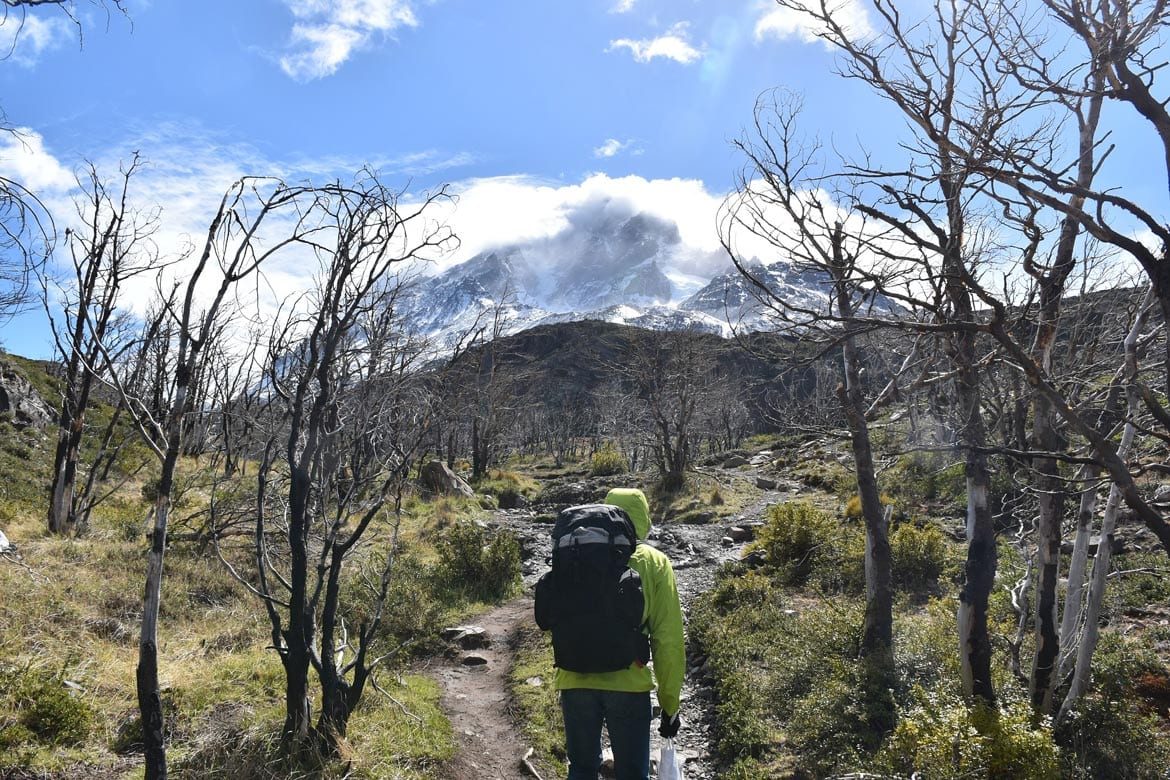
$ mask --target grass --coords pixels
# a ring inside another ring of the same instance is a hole
[[[551,767],[551,776],[563,776],[568,772],[564,744],[564,727],[558,697],[553,685],[555,670],[549,637],[534,626],[526,626],[519,636],[516,659],[510,675],[512,690],[518,711],[518,721],[524,724],[525,735],[534,749],[538,761],[542,766]]]
[[[152,468],[137,473],[93,513],[91,525],[80,539],[49,535],[43,507],[53,442],[44,432],[19,431],[0,420],[0,473],[22,475],[6,481],[0,496],[0,527],[18,547],[20,558],[0,561],[0,717],[0,776],[7,770],[68,776],[142,777],[135,672],[147,548],[145,522]],[[166,555],[159,633],[160,680],[168,726],[168,759],[175,778],[223,776],[242,780],[309,776],[280,759],[279,734],[283,718],[284,670],[271,645],[269,622],[261,603],[232,578],[209,548],[174,540]],[[440,688],[431,680],[384,666],[378,676],[386,693],[368,687],[348,729],[348,761],[329,766],[313,777],[437,780],[456,748],[454,733],[438,707]],[[425,501],[411,496],[401,519],[400,537],[414,559],[404,593],[418,598],[418,612],[399,629],[428,632],[446,617],[462,616],[485,607],[477,598],[442,602],[448,595],[429,572],[439,559],[434,546],[457,522],[481,514],[476,502],[451,499]],[[182,475],[191,486],[175,515],[177,528],[184,516],[197,518],[211,497],[205,462],[183,462]],[[349,569],[350,586],[377,566],[378,549],[389,543],[392,518],[380,523]],[[254,567],[246,540],[226,552],[245,573]]]

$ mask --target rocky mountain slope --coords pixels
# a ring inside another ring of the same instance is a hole
[[[406,294],[402,309],[422,332],[439,340],[483,326],[499,313],[503,333],[513,333],[537,326],[567,321],[596,320],[659,330],[689,330],[729,336],[733,326],[744,331],[771,329],[767,310],[759,303],[755,285],[740,273],[722,251],[701,250],[684,244],[676,224],[646,213],[632,213],[620,210],[607,211],[587,221],[575,223],[551,238],[522,242],[485,251],[439,274],[414,280]],[[754,259],[748,268],[752,275],[770,290],[795,305],[816,310],[828,306],[828,278],[813,271],[794,268],[785,258],[778,258],[766,264]]]

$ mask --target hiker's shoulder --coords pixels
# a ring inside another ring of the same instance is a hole
[[[647,568],[660,569],[671,569],[671,563],[669,557],[660,550],[646,543],[639,543],[631,555],[630,561],[631,566],[637,568],[636,564],[644,564]]]

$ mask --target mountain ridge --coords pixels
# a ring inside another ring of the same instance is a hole
[[[595,320],[656,330],[696,331],[729,337],[736,331],[770,330],[774,327],[767,308],[758,300],[759,288],[736,268],[723,250],[712,251],[686,245],[676,223],[651,214],[612,208],[590,218],[579,218],[554,236],[489,248],[439,273],[416,280],[403,306],[419,332],[447,343],[496,319],[501,336],[543,325],[582,320]],[[829,305],[829,279],[813,270],[796,269],[783,257],[767,264],[754,257],[746,268],[775,295],[803,308],[824,309]]]

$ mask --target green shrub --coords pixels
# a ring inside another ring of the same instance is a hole
[[[941,530],[934,526],[920,528],[908,523],[901,523],[892,531],[890,538],[894,580],[897,584],[910,588],[921,588],[937,582],[947,563],[948,551],[947,541]]]
[[[885,473],[882,483],[889,486],[897,498],[908,502],[931,501],[943,501],[952,502],[962,500],[966,493],[965,464],[945,461],[941,454],[916,452],[902,456],[890,470]]]
[[[954,605],[950,598],[936,598],[928,601],[921,610],[916,610],[897,619],[894,630],[896,639],[894,646],[896,672],[899,679],[899,690],[902,694],[916,686],[931,690],[950,685],[949,691],[958,694],[960,670],[960,660],[957,652],[958,634]]]
[[[846,518],[853,520],[858,519],[862,517],[862,507],[860,495],[854,494],[846,503],[844,513]],[[894,499],[884,493],[879,496],[880,503],[884,507],[889,506],[894,503]]]
[[[533,480],[511,471],[497,470],[491,470],[487,476],[475,484],[477,490],[495,497],[499,508],[510,509],[521,507],[540,490],[539,485]]]
[[[1093,661],[1093,689],[1079,700],[1069,717],[1058,726],[1056,738],[1062,749],[1062,776],[1071,780],[1114,780],[1146,778],[1153,780],[1165,777],[1166,766],[1170,766],[1170,742],[1164,736],[1165,723],[1146,707],[1135,691],[1135,686],[1152,675],[1165,675],[1165,668],[1156,654],[1113,632],[1106,632],[1101,636]]]
[[[1107,590],[1106,604],[1110,612],[1121,611],[1128,609],[1145,609],[1149,604],[1167,603],[1170,599],[1170,578],[1156,573],[1165,566],[1166,556],[1161,552],[1132,552],[1112,557],[1112,563],[1118,570],[1132,572],[1118,578],[1116,586],[1112,586]]]
[[[786,761],[785,750],[795,751],[802,767],[807,753],[810,764],[822,768],[854,754],[876,730],[866,687],[855,687],[863,610],[850,600],[840,600],[827,607],[809,608],[801,612],[792,609],[776,581],[764,570],[743,571],[735,566],[721,570],[714,587],[701,597],[691,615],[691,636],[708,657],[717,695],[716,745],[723,759],[740,764],[743,777],[766,776],[752,774],[760,767]],[[838,695],[856,689],[858,694]]]
[[[437,590],[435,578],[413,553],[403,550],[397,553],[392,563],[390,579],[377,637],[377,654],[394,653],[391,661],[418,656],[441,647],[440,633],[443,627],[444,605]],[[384,559],[376,555],[364,572],[346,580],[345,604],[347,620],[353,625],[360,625],[372,618],[376,595],[370,583],[379,583]]]
[[[436,545],[439,558],[439,578],[448,588],[474,598],[500,599],[512,594],[519,585],[521,565],[519,542],[511,532],[501,532],[490,535],[479,524],[463,521],[455,524]]]
[[[766,522],[748,549],[764,551],[769,566],[777,571],[785,584],[798,585],[806,583],[817,568],[833,559],[838,551],[841,535],[838,523],[832,516],[806,502],[791,502],[771,506]]]
[[[994,780],[1058,780],[1061,776],[1059,756],[1049,725],[1033,726],[1031,709],[1024,703],[1007,704],[999,711],[980,705],[970,708],[960,700],[935,700],[918,688],[915,705],[900,713],[899,722],[877,756],[877,764],[882,770],[901,775],[920,774],[933,780],[984,777]]]
[[[624,454],[614,448],[608,441],[603,447],[592,455],[590,463],[590,475],[596,477],[623,474],[629,472],[629,463]]]
[[[836,494],[846,494],[856,488],[856,480],[852,471],[844,466],[834,461],[826,461],[809,459],[793,467],[792,472],[794,476],[811,487],[819,488]]]
[[[95,716],[92,707],[76,692],[67,687],[64,672],[52,673],[45,670],[25,667],[0,669],[0,694],[4,707],[0,717],[0,747],[12,748],[20,744],[34,741],[49,745],[75,745],[84,740],[92,729]]]

